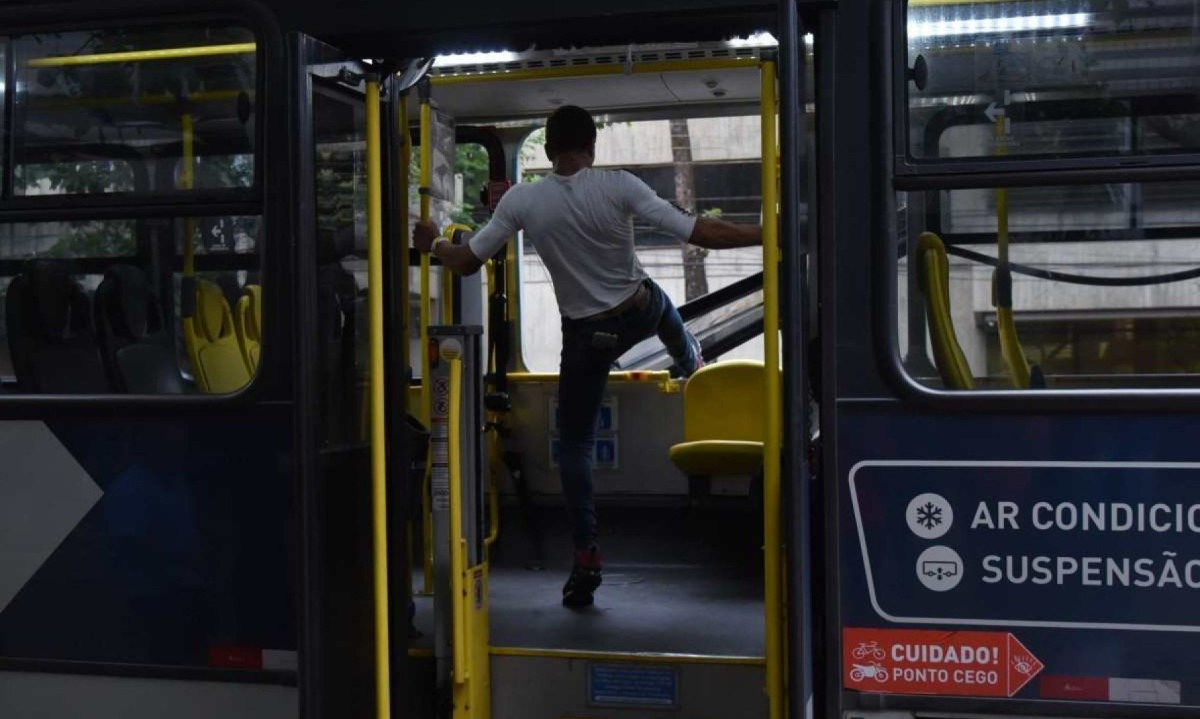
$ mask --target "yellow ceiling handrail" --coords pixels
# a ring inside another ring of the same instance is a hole
[[[256,49],[256,42],[186,47],[78,55],[45,57],[28,60],[27,66],[33,68],[45,68],[135,62],[146,62],[216,56],[254,53]]]

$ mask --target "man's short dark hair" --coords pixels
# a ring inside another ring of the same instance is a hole
[[[578,106],[564,105],[553,112],[547,120],[546,129],[546,153],[552,160],[561,153],[575,151],[589,151],[596,140],[597,132],[594,120],[588,111]]]

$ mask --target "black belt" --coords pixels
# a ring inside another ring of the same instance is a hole
[[[632,309],[636,308],[641,309],[645,307],[649,299],[650,293],[649,280],[644,280],[632,295],[614,307],[596,314],[579,319],[578,321],[585,322],[596,321],[619,316]]]

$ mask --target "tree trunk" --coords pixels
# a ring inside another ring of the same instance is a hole
[[[696,213],[694,176],[690,136],[687,119],[672,119],[670,123],[671,143],[675,184],[675,199],[678,206],[690,213]],[[689,301],[708,293],[708,286],[705,268],[705,258],[707,250],[684,243],[682,251],[685,285],[685,301]]]

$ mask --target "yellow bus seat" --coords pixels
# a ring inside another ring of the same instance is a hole
[[[731,360],[706,365],[692,375],[684,386],[684,441],[669,448],[670,460],[688,476],[740,475],[756,475],[762,471],[765,430],[763,411],[765,373],[763,361]]]
[[[919,286],[925,297],[927,321],[931,338],[935,363],[946,388],[963,390],[975,388],[973,375],[959,344],[952,319],[949,295],[949,264],[945,247],[941,239],[934,233],[923,231],[918,238],[917,266]]]
[[[243,358],[235,331],[232,313],[223,291],[217,284],[206,280],[197,280],[195,284],[195,305],[191,316],[185,311],[183,320],[184,340],[193,374],[200,390],[207,393],[228,393],[236,391],[248,384],[252,376]]]
[[[261,350],[261,285],[251,284],[245,286],[244,293],[238,300],[234,315],[235,329],[238,342],[244,361],[251,376],[257,371]]]

